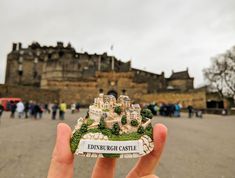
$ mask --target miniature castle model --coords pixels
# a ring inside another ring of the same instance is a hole
[[[150,110],[146,109],[141,109],[140,104],[132,104],[130,98],[125,95],[121,95],[117,100],[113,95],[109,95],[99,94],[99,96],[94,99],[94,103],[89,106],[89,110],[87,116],[84,118],[79,118],[76,125],[70,142],[71,146],[71,151],[78,155],[89,157],[109,157],[132,158],[140,157],[149,153],[154,149],[153,140],[152,136],[153,130],[151,123],[151,119],[153,116]]]
[[[89,106],[89,118],[93,120],[94,120],[94,122],[91,126],[91,127],[95,127],[99,124],[100,120],[100,118],[104,117],[104,120],[107,126],[107,127],[111,129],[114,123],[118,123],[120,126],[122,134],[123,133],[137,132],[138,127],[132,127],[131,124],[130,124],[132,120],[136,120],[137,121],[139,126],[140,125],[145,128],[151,121],[149,120],[145,123],[141,125],[141,119],[142,121],[141,115],[140,113],[141,109],[139,104],[131,104],[131,100],[128,96],[122,95],[116,100],[116,99],[113,95],[109,95],[99,94],[99,97],[94,99],[94,104]],[[123,126],[122,127],[121,120],[123,116],[126,116],[126,120],[127,124]],[[116,113],[115,112],[115,107],[120,107],[122,111],[120,115]]]

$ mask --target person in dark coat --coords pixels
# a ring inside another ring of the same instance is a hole
[[[10,106],[11,113],[10,118],[15,118],[15,114],[16,110],[17,106],[16,108],[16,103],[13,101],[11,101],[11,108]]]
[[[39,117],[40,119],[41,115],[40,117],[41,111],[40,105],[36,103],[34,106],[33,111],[35,120],[36,119]]]
[[[26,120],[28,118],[29,108],[29,102],[27,102],[23,105],[25,105],[24,111],[25,115]]]
[[[190,119],[193,115],[193,108],[190,104],[187,108],[188,112],[188,116]]]
[[[1,102],[0,103],[0,119],[4,111],[4,108]]]
[[[52,111],[52,120],[55,120],[56,118],[58,108],[58,104],[54,103],[56,104],[53,104],[51,109]]]

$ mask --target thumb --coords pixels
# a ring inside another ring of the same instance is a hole
[[[67,124],[61,123],[57,125],[57,133],[56,144],[53,152],[50,166],[48,174],[48,178],[72,178],[73,174],[73,170],[74,158],[72,153],[70,149],[70,145],[71,131],[70,127]]]

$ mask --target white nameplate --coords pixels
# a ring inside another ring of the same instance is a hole
[[[82,139],[79,143],[79,148],[78,153],[82,153],[86,152],[91,153],[129,153],[137,153],[142,154],[143,152],[143,143],[141,140],[129,141],[104,141],[90,140],[86,140]]]

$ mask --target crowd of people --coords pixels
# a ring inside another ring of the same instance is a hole
[[[16,117],[20,119],[22,118],[29,119],[27,118],[41,119],[45,113],[51,114],[51,119],[53,120],[57,119],[57,116],[60,120],[64,120],[65,118],[65,114],[68,108],[67,104],[63,101],[61,103],[45,104],[40,103],[33,101],[25,101],[27,102],[20,101],[14,102],[16,101],[11,101],[7,103],[6,109],[4,109],[3,105],[0,103],[0,119],[4,111],[5,110],[11,111],[10,112],[10,118],[14,119]],[[79,111],[80,107],[79,103],[75,104],[76,103],[72,104],[70,108],[72,114],[78,111]]]
[[[158,104],[156,103],[152,103],[148,105],[143,106],[146,108],[150,109],[153,114],[153,115],[157,115],[167,117],[172,117],[177,118],[181,117],[181,112],[183,107],[182,106],[180,103],[170,104],[162,103]],[[194,115],[199,118],[202,118],[202,110],[196,109],[194,109],[190,104],[187,108],[183,108],[187,110],[188,114],[188,118],[192,118]]]
[[[17,102],[11,101],[7,104],[7,111],[8,109],[11,113],[9,117],[14,119],[16,114],[19,119],[21,118],[25,118],[25,119],[29,118],[40,119],[42,118],[44,113],[52,114],[51,115],[51,119],[56,121],[57,117],[61,120],[65,120],[65,114],[68,108],[67,104],[63,101],[60,103],[44,104],[33,101],[26,102],[20,101]],[[152,104],[146,104],[142,106],[142,107],[150,109],[153,115],[157,115],[166,117],[170,117],[177,118],[181,117],[182,105],[179,103],[171,104],[159,103],[161,104],[154,103],[150,103]],[[187,108],[185,108],[188,112],[188,118],[192,118],[195,114],[196,117],[202,118],[202,112],[203,111],[194,109],[190,104]],[[74,103],[70,105],[71,114],[72,113],[73,114],[78,111],[79,111],[80,107],[79,103]],[[4,111],[4,108],[0,102],[0,119]]]
[[[146,106],[145,107],[151,110],[154,116],[155,115],[165,116],[172,117],[180,117],[181,110],[182,106],[178,103],[172,104],[168,104],[162,103],[160,104],[152,103]]]

